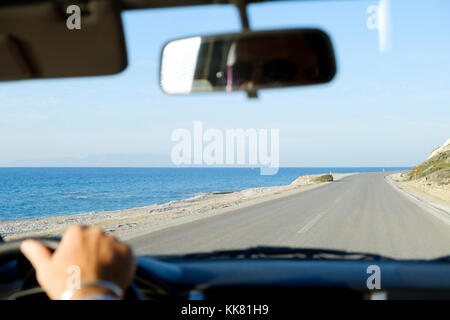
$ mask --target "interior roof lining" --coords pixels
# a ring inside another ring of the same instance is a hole
[[[114,0],[120,3],[122,10],[144,9],[155,8],[182,7],[190,6],[205,5],[232,4],[234,0]],[[0,7],[13,5],[13,6],[47,2],[52,2],[59,6],[86,2],[93,1],[98,1],[96,0],[2,0],[0,3]],[[236,0],[245,2],[249,4],[254,3],[269,2],[292,1],[312,2],[317,1],[325,2],[330,0]]]

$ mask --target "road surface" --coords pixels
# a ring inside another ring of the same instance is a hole
[[[386,172],[353,175],[311,190],[237,210],[161,230],[131,239],[127,242],[132,246],[136,254],[147,254],[151,255],[199,252],[222,249],[245,248],[258,245],[327,248],[376,253],[397,258],[433,258],[450,254],[450,225],[397,190],[385,181]]]

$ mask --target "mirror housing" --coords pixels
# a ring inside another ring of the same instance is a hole
[[[336,73],[336,66],[334,54],[330,38],[323,31],[316,29],[290,29],[270,31],[245,31],[240,33],[186,38],[169,42],[164,46],[161,56],[160,85],[167,94],[187,94],[195,92],[225,91],[227,92],[243,90],[254,96],[259,89],[309,85],[330,82]]]

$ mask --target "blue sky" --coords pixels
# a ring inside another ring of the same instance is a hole
[[[332,84],[261,91],[258,99],[248,100],[243,93],[215,93],[186,96],[168,96],[161,91],[158,83],[159,59],[162,46],[169,40],[193,35],[235,32],[241,28],[237,12],[232,6],[213,6],[135,11],[123,14],[129,61],[128,69],[117,76],[12,82],[0,84],[0,166],[19,164],[36,165],[47,163],[64,166],[75,158],[94,159],[97,166],[110,155],[120,158],[123,165],[131,165],[135,159],[147,156],[159,164],[170,163],[170,152],[174,144],[170,139],[171,132],[178,128],[192,129],[193,121],[201,119],[205,128],[276,128],[280,130],[280,164],[284,166],[407,166],[419,163],[436,147],[450,137],[450,27],[450,1],[442,0],[421,1],[393,0],[391,6],[392,28],[392,51],[385,53],[379,52],[377,31],[366,28],[367,8],[378,1],[290,2],[251,5],[250,10],[251,26],[255,29],[294,27],[318,27],[326,31],[332,39],[338,63],[338,73]]]

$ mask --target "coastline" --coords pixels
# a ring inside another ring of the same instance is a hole
[[[302,192],[327,184],[332,182],[314,182],[314,179],[322,175],[307,175],[299,177],[288,185],[245,189],[233,192],[215,192],[187,199],[152,205],[127,209],[110,211],[73,214],[70,215],[0,221],[0,235],[6,240],[12,240],[27,237],[44,237],[60,235],[71,225],[78,224],[101,227],[105,232],[113,235],[122,240],[126,240],[140,235],[214,215],[221,214],[241,208]],[[356,173],[347,173],[345,174],[332,174],[335,181]]]

